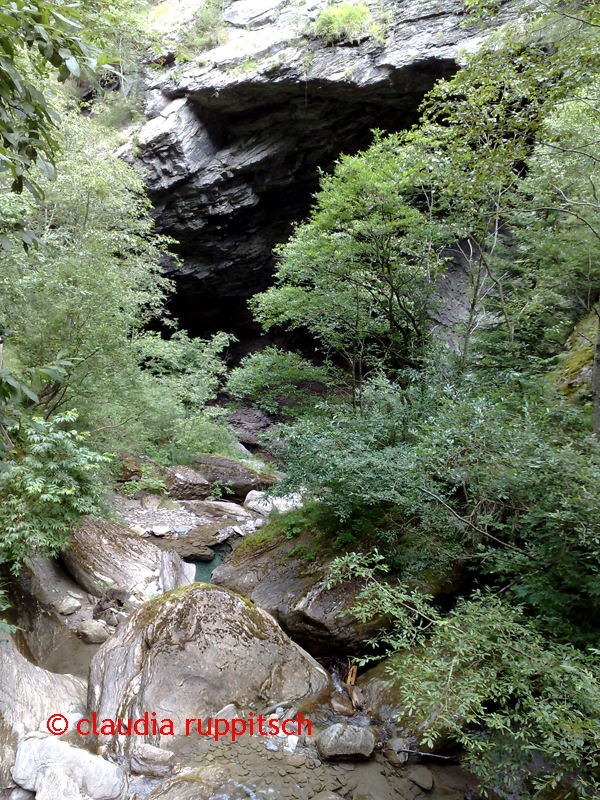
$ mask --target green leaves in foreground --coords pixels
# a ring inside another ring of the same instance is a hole
[[[34,556],[45,557],[55,555],[65,546],[71,525],[84,515],[101,513],[104,492],[99,473],[108,458],[84,447],[86,435],[69,428],[76,420],[76,414],[66,413],[50,422],[41,418],[23,419],[19,429],[9,431],[19,449],[7,463],[9,469],[0,472],[0,528],[2,535],[0,542],[0,564],[9,563],[12,571],[17,574],[25,559]]]
[[[350,576],[360,577],[366,582],[353,611],[361,622],[385,615],[393,621],[393,628],[377,640],[397,652],[389,661],[388,674],[395,691],[397,706],[403,708],[403,717],[420,730],[420,746],[430,748],[449,738],[462,744],[468,753],[464,764],[498,795],[531,797],[565,783],[581,797],[596,797],[600,786],[595,772],[600,765],[600,661],[596,649],[583,653],[568,645],[555,644],[542,635],[521,607],[512,605],[490,592],[476,592],[468,599],[461,599],[446,616],[427,597],[406,585],[380,582],[377,573],[388,571],[377,553],[369,558],[353,553],[333,561],[331,584]]]

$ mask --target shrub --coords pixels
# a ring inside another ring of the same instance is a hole
[[[2,535],[0,542],[0,563],[9,564],[14,572],[18,571],[25,559],[32,556],[45,557],[55,555],[66,545],[69,529],[82,515],[99,514],[102,510],[104,489],[99,471],[109,458],[92,451],[83,445],[87,435],[69,428],[76,420],[76,414],[66,413],[49,422],[37,417],[32,419],[22,418],[19,429],[10,432],[17,448],[5,463],[6,469],[0,472],[0,528]]]
[[[243,359],[240,366],[232,371],[227,382],[227,391],[236,398],[249,400],[258,407],[272,413],[282,411],[295,414],[305,410],[307,405],[314,405],[314,390],[310,386],[311,382],[325,384],[330,388],[332,384],[332,370],[328,367],[316,366],[297,353],[282,351],[275,347],[269,347],[261,352],[252,354]]]
[[[341,4],[324,9],[319,15],[315,22],[313,31],[316,36],[324,39],[327,44],[333,44],[343,42],[353,42],[369,36],[377,35],[379,32],[372,20],[368,6],[363,3],[342,2]]]
[[[183,57],[189,57],[196,53],[216,47],[225,40],[222,6],[219,0],[207,0],[194,18],[191,26],[182,37],[181,41]]]

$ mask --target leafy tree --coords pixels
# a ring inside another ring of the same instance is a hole
[[[263,351],[249,355],[243,359],[239,367],[230,372],[226,387],[228,392],[236,398],[248,400],[258,407],[272,413],[282,412],[293,415],[301,414],[314,406],[314,392],[310,390],[315,383],[327,390],[335,387],[336,382],[339,378],[332,367],[328,365],[322,367],[316,366],[295,352],[283,351],[275,347],[267,347]]]
[[[276,275],[276,286],[252,299],[256,317],[266,328],[284,324],[292,328],[306,327],[322,344],[345,356],[359,388],[365,374],[376,365],[415,365],[421,358],[427,337],[428,321],[427,312],[432,306],[433,291],[444,261],[439,252],[443,242],[441,227],[428,206],[418,207],[408,201],[416,192],[411,160],[415,153],[402,148],[396,137],[379,140],[369,151],[356,157],[342,157],[333,176],[323,176],[317,204],[308,222],[298,227],[293,237],[281,250],[282,259]]]

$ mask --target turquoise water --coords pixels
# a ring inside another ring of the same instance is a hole
[[[210,583],[213,570],[222,563],[232,550],[231,546],[226,543],[221,543],[211,548],[215,554],[213,559],[209,562],[194,562],[193,559],[184,559],[189,563],[194,563],[196,567],[195,582]]]

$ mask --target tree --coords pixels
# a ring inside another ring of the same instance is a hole
[[[442,244],[441,227],[426,204],[420,207],[408,201],[415,193],[415,181],[410,162],[413,155],[396,137],[379,139],[367,152],[354,157],[341,157],[333,176],[323,176],[316,206],[307,222],[300,226],[282,250],[275,286],[253,300],[256,317],[267,328],[276,325],[287,325],[292,328],[305,327],[325,346],[343,354],[359,387],[367,371],[382,363],[390,367],[418,363],[422,356],[428,329],[427,313],[432,304],[432,294],[444,260],[439,253]]]

